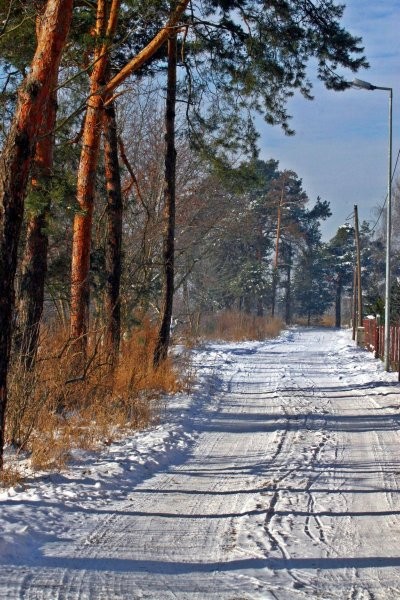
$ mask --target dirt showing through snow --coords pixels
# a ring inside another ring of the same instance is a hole
[[[98,455],[81,454],[67,473],[34,476],[23,485],[0,493],[0,599],[58,600],[217,599],[235,600],[254,599],[296,600],[314,598],[330,600],[400,600],[400,399],[396,375],[384,373],[381,364],[368,353],[354,347],[348,332],[325,329],[294,329],[277,340],[255,343],[208,345],[195,353],[199,382],[192,394],[173,398],[160,425],[114,444]]]

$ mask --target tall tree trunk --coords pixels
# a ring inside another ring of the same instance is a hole
[[[243,308],[245,313],[249,315],[251,314],[252,310],[251,298],[249,294],[247,292],[244,296]]]
[[[285,320],[286,324],[290,324],[292,317],[292,308],[291,304],[292,300],[291,285],[291,264],[292,254],[291,249],[289,246],[288,261],[286,267],[286,278],[287,276],[286,285],[285,310]]]
[[[276,296],[279,277],[279,245],[281,229],[281,224],[282,208],[284,200],[285,179],[282,184],[282,188],[281,193],[278,204],[277,217],[277,230],[275,248],[275,254],[273,271],[272,280],[272,297],[271,316],[274,317],[275,315]]]
[[[158,338],[154,354],[154,365],[158,366],[167,356],[170,339],[170,330],[173,304],[174,284],[175,224],[176,169],[175,128],[177,60],[177,42],[176,33],[168,39],[168,74],[165,125],[166,129],[165,140],[165,175],[164,198],[164,211],[163,215],[164,227],[163,256],[163,284],[162,317]]]
[[[89,314],[89,278],[92,222],[94,206],[95,183],[102,127],[104,95],[101,93],[104,88],[108,61],[108,49],[114,35],[117,23],[120,0],[113,0],[108,14],[106,0],[98,0],[95,34],[97,43],[94,59],[95,63],[90,78],[90,96],[87,107],[82,138],[82,148],[77,178],[77,200],[80,210],[75,215],[73,229],[71,272],[71,280],[70,335],[73,342],[73,349],[75,356],[72,366],[72,370],[79,370],[86,358],[88,318]]]
[[[48,0],[44,14],[37,46],[29,74],[19,89],[17,107],[10,130],[1,155],[0,166],[0,468],[2,468],[3,460],[5,413],[7,401],[7,378],[12,330],[12,314],[14,306],[14,282],[17,260],[17,251],[24,209],[24,202],[34,150],[48,97],[52,93],[51,86],[58,71],[61,54],[66,41],[71,21],[73,0]]]
[[[342,289],[342,281],[340,276],[336,284],[335,310],[335,327],[341,328],[341,311]]]
[[[105,28],[105,0],[98,0],[98,11],[96,33],[99,39],[105,40],[96,53],[96,61],[91,78],[91,94],[87,109],[83,137],[83,145],[78,173],[77,196],[80,212],[74,220],[71,277],[71,315],[70,336],[75,342],[73,346],[77,353],[77,366],[84,359],[86,352],[86,341],[88,316],[90,251],[95,181],[95,174],[97,168],[102,119],[103,98],[109,98],[116,88],[132,74],[140,69],[158,50],[166,41],[189,4],[189,0],[177,0],[169,20],[148,45],[144,48],[121,69],[107,84],[103,85],[107,59],[107,52],[116,27],[120,0],[112,0],[107,26]]]
[[[262,276],[261,276],[263,263],[262,262],[262,227],[260,227],[259,234],[259,247],[257,250],[257,259],[259,266],[260,278],[261,278],[260,283],[260,290],[263,286]],[[261,291],[257,293],[256,303],[257,307],[257,317],[264,317],[264,312],[263,299]]]
[[[263,317],[264,315],[264,309],[262,299],[260,295],[260,293],[257,298],[257,316],[259,317]]]
[[[279,277],[279,273],[278,269],[274,267],[272,275],[272,290],[271,311],[271,316],[273,317],[275,316],[276,300],[276,296]]]
[[[107,231],[106,254],[106,281],[104,302],[105,308],[106,330],[106,346],[110,353],[112,365],[116,364],[118,357],[120,341],[120,295],[121,261],[122,219],[123,208],[121,186],[120,171],[118,157],[118,137],[114,103],[110,102],[106,107],[104,113],[104,139],[105,167],[107,194]]]
[[[292,256],[293,254],[292,249],[292,245],[289,241],[287,248],[286,267],[286,283],[285,306],[285,322],[290,325],[292,318],[292,283],[291,279],[292,263]]]
[[[33,167],[32,187],[41,195],[42,206],[29,218],[24,254],[22,263],[20,291],[18,301],[18,309],[19,347],[26,369],[32,369],[35,360],[38,342],[40,325],[43,309],[45,280],[47,269],[48,236],[47,229],[50,206],[49,185],[53,164],[54,134],[57,112],[57,95],[55,89],[57,78],[57,72],[52,83],[53,90],[49,98],[40,134],[40,138],[36,145]]]

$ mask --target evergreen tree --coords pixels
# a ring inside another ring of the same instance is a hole
[[[207,0],[186,19],[190,28],[185,48],[186,82],[186,94],[190,99],[188,110],[191,120],[193,138],[197,146],[209,152],[220,147],[223,159],[244,146],[254,144],[254,132],[248,110],[260,111],[268,123],[281,125],[287,133],[291,133],[286,105],[288,99],[297,91],[311,99],[311,84],[307,74],[307,65],[311,59],[316,59],[318,76],[329,89],[344,90],[348,85],[345,78],[337,73],[338,65],[354,71],[366,65],[359,39],[346,32],[340,24],[344,8],[332,0],[299,2],[275,0],[266,3],[261,0],[250,0],[243,2],[236,0]],[[208,114],[204,114],[204,96],[210,97]]]
[[[342,319],[342,298],[344,291],[352,284],[355,262],[354,228],[348,224],[346,224],[338,228],[337,232],[327,245],[326,249],[328,254],[329,260],[330,280],[333,286],[335,307],[335,326],[340,328]]]
[[[361,273],[363,296],[363,303],[366,314],[379,314],[383,316],[384,304],[385,270],[385,250],[384,245],[380,239],[373,237],[369,223],[365,221],[361,224],[360,231],[361,261]]]
[[[315,217],[307,231],[306,242],[301,250],[296,267],[294,289],[296,312],[299,316],[306,317],[309,326],[312,319],[322,316],[332,303],[332,286],[329,281],[329,260],[322,243],[319,223]]]
[[[17,252],[23,216],[25,196],[35,147],[47,101],[58,69],[62,51],[67,39],[72,13],[72,1],[62,3],[58,0],[49,0],[44,13],[37,44],[30,71],[19,90],[17,107],[10,130],[3,148],[1,157],[0,190],[0,470],[2,466],[2,455],[4,439],[5,412],[7,401],[7,381],[12,331],[11,325],[14,305],[14,281],[17,265]]]

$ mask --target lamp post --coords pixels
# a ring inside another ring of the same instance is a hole
[[[384,366],[386,371],[390,371],[390,303],[391,281],[390,259],[391,249],[391,235],[392,201],[392,111],[393,89],[389,87],[376,86],[368,82],[358,79],[354,79],[351,85],[355,88],[371,91],[376,90],[382,90],[389,91],[389,137],[388,178],[386,232],[386,253],[385,276],[385,325],[384,329],[385,333],[384,346]]]

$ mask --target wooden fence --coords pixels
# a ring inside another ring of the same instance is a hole
[[[367,318],[363,320],[364,334],[364,343],[366,348],[375,354],[375,358],[384,358],[384,337],[385,339],[384,325],[378,323],[377,319],[373,318]],[[390,347],[389,358],[391,369],[399,371],[399,378],[400,376],[400,325],[391,325],[390,330]]]

